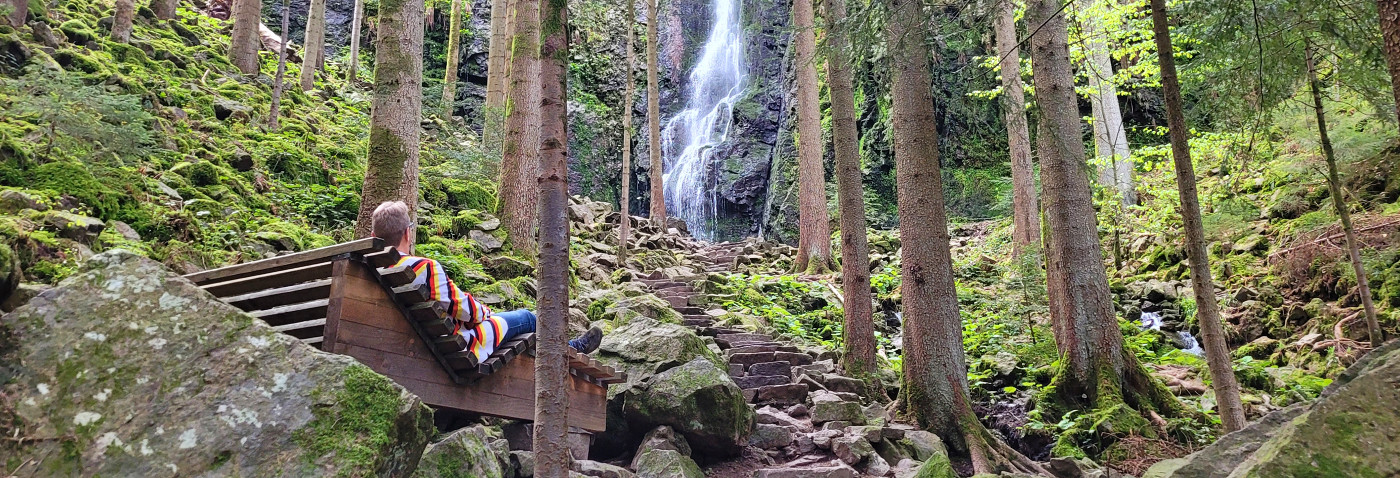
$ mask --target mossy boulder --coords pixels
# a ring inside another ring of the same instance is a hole
[[[4,436],[28,436],[30,440],[0,444],[0,456],[12,457],[6,467],[17,476],[371,476],[411,474],[432,432],[432,412],[415,396],[349,357],[322,353],[222,302],[155,262],[121,249],[94,256],[80,271],[6,316],[0,326],[0,382],[14,409],[0,427]]]
[[[424,452],[413,478],[500,478],[506,476],[513,476],[509,446],[505,439],[500,437],[497,430],[479,426],[458,429],[444,439],[429,446]]]
[[[665,424],[683,435],[696,453],[711,457],[724,457],[736,455],[744,446],[755,422],[754,412],[748,405],[742,391],[729,376],[726,370],[703,358],[696,358],[689,362],[653,376],[627,393],[623,414],[631,429],[650,429]]]
[[[669,324],[680,324],[681,316],[665,301],[649,293],[631,294],[624,290],[616,289],[609,289],[600,296],[593,299],[586,311],[590,320],[606,320],[618,324],[626,324],[637,318],[646,318]]]
[[[636,459],[636,469],[638,476],[650,478],[701,478],[705,476],[698,466],[691,458],[673,450],[656,449],[643,452]]]

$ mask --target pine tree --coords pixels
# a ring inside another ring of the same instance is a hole
[[[664,226],[666,222],[666,212],[663,183],[663,163],[660,136],[660,128],[658,40],[658,0],[644,0],[647,4],[647,87],[648,105],[647,109],[649,140],[650,168],[650,204],[649,215],[650,219]]]
[[[283,1],[282,6],[282,12],[281,33],[282,39],[278,48],[278,66],[274,80],[274,86],[269,117],[269,129],[276,130],[280,128],[280,109],[281,99],[285,89],[285,75],[288,43],[290,43],[289,28],[290,7],[288,2]]]
[[[514,34],[516,0],[493,0],[490,9],[491,23],[488,50],[488,62],[487,83],[483,116],[483,144],[489,157],[494,157],[501,153],[505,125],[504,120],[506,96],[512,63],[511,58],[511,40]]]
[[[1111,46],[1104,39],[1105,34],[1095,11],[1095,2],[1106,2],[1110,0],[1079,0],[1083,8],[1088,11],[1082,22],[1083,49],[1086,57],[1082,67],[1088,79],[1095,141],[1098,156],[1103,164],[1099,171],[1099,182],[1102,186],[1114,189],[1124,204],[1135,204],[1136,198],[1132,178],[1133,169],[1130,150],[1115,86],[1112,80],[1114,74],[1111,56]]]
[[[305,51],[303,58],[300,80],[301,91],[311,91],[314,87],[314,75],[322,66],[325,48],[325,29],[326,25],[325,18],[326,0],[311,0],[308,13],[305,35]]]
[[[135,10],[134,0],[116,0],[114,6],[114,17],[111,32],[111,37],[112,41],[120,43],[125,43],[129,42],[132,33]]]
[[[970,459],[974,472],[1041,471],[1037,465],[999,441],[977,419],[969,394],[966,362],[962,339],[962,324],[955,290],[939,160],[933,98],[925,38],[929,22],[918,0],[890,0],[887,39],[892,71],[891,115],[902,248],[901,276],[904,316],[903,384],[899,406],[923,427],[937,434],[953,452]]]
[[[528,256],[536,252],[535,234],[539,196],[538,180],[540,172],[540,127],[541,123],[540,102],[540,0],[516,0],[516,20],[511,60],[509,97],[506,104],[505,131],[499,197],[503,225],[509,241],[516,250]]]
[[[816,48],[814,15],[812,0],[794,0],[792,10],[795,33],[795,66],[797,70],[798,124],[797,144],[799,168],[799,241],[796,257],[794,261],[796,272],[818,274],[831,270],[830,224],[826,206],[821,119],[815,57]]]
[[[566,345],[568,328],[570,267],[569,250],[568,192],[567,81],[569,62],[569,42],[567,30],[567,0],[544,0],[540,15],[540,30],[542,41],[540,56],[541,106],[541,133],[540,154],[543,171],[538,183],[541,202],[538,306],[539,310],[535,368],[535,407],[533,441],[535,456],[535,476],[542,478],[569,478],[571,471],[571,454],[567,445],[569,372],[566,354],[571,353]]]
[[[233,0],[232,7],[233,28],[230,39],[230,50],[229,59],[232,64],[245,74],[254,75],[259,72],[259,63],[260,35],[259,28],[261,20],[261,0]]]
[[[456,101],[455,87],[457,82],[457,74],[460,52],[460,45],[462,14],[462,0],[451,0],[447,55],[447,63],[445,69],[445,74],[442,99],[443,105],[443,118],[450,119],[454,112]]]
[[[1151,0],[1154,35],[1159,55],[1158,61],[1180,200],[1186,246],[1192,284],[1197,306],[1196,318],[1201,330],[1205,351],[1223,427],[1226,433],[1243,428],[1247,423],[1240,395],[1240,389],[1233,370],[1233,364],[1222,328],[1219,307],[1211,274],[1193,164],[1191,159],[1188,132],[1175,64],[1166,11],[1165,0]]]
[[[350,48],[347,72],[347,79],[353,84],[357,82],[358,76],[360,41],[361,29],[364,5],[363,4],[364,0],[355,0],[352,16],[352,20],[350,36]]]
[[[355,232],[357,237],[368,237],[371,231],[372,213],[381,202],[395,200],[404,201],[415,214],[418,197],[418,179],[421,103],[424,3],[416,0],[380,0],[378,32],[375,43],[375,63],[373,97],[371,102],[369,152]]]
[[[619,235],[617,259],[618,264],[625,267],[627,263],[628,247],[631,230],[630,200],[631,196],[632,164],[632,124],[635,90],[634,70],[635,62],[635,0],[624,0],[626,3],[625,16],[627,28],[626,51],[627,70],[624,97],[622,127],[623,131],[622,148],[621,194],[619,198],[621,218],[619,226]]]
[[[1029,134],[1021,76],[1019,50],[1015,22],[1015,3],[1011,0],[1002,0],[997,3],[997,11],[994,25],[997,53],[1002,60],[1000,67],[1002,90],[1001,96],[1009,142],[1013,191],[1013,252],[1018,255],[1028,247],[1037,249],[1040,242],[1039,206],[1036,192]]]
[[[1400,0],[1377,0],[1378,9],[1385,57],[1387,62],[1392,85],[1400,85]],[[1400,118],[1400,87],[1392,87],[1392,91],[1395,102],[1397,118]]]

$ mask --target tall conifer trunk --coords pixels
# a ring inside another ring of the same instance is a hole
[[[1039,213],[1024,96],[1021,77],[1019,50],[1015,22],[1015,4],[1010,0],[1000,0],[998,4],[994,26],[997,52],[1002,61],[1000,67],[1002,90],[1002,101],[1009,144],[1013,190],[1013,252],[1018,255],[1027,247],[1038,248],[1040,232]]]
[[[935,116],[925,38],[931,23],[918,0],[888,0],[890,13],[886,35],[892,70],[891,113],[902,246],[901,268],[904,315],[903,385],[901,389],[900,409],[914,418],[918,424],[939,435],[957,457],[969,459],[975,472],[1040,471],[1039,467],[995,438],[977,419],[969,394],[961,319],[955,289],[938,152]]]
[[[261,0],[233,0],[232,9],[233,29],[231,35],[229,61],[245,75],[256,75],[259,71],[259,62],[260,36],[259,27],[261,20]]]
[[[445,67],[445,74],[442,99],[443,105],[443,110],[442,114],[444,119],[450,119],[455,109],[456,99],[455,89],[457,81],[457,71],[459,62],[462,13],[462,0],[451,0],[447,55],[447,63]]]
[[[1305,48],[1307,71],[1319,133],[1321,148],[1327,164],[1329,190],[1335,210],[1339,217],[1345,237],[1348,253],[1357,281],[1357,291],[1363,305],[1371,346],[1376,348],[1385,340],[1384,333],[1379,326],[1365,269],[1360,257],[1359,247],[1350,213],[1344,197],[1333,147],[1328,133],[1321,91],[1314,56],[1314,48],[1310,42]]]
[[[540,56],[541,106],[541,133],[540,154],[543,171],[537,182],[541,199],[541,229],[537,302],[539,306],[535,370],[535,412],[533,444],[536,459],[535,476],[541,478],[569,478],[572,460],[567,442],[568,387],[569,373],[567,354],[570,279],[568,201],[567,79],[569,60],[569,41],[567,31],[567,0],[544,0],[541,12],[540,30],[543,41]]]
[[[489,157],[496,158],[502,151],[502,144],[505,127],[505,110],[506,96],[509,85],[512,47],[511,43],[514,32],[516,0],[491,0],[491,24],[488,51],[488,62],[487,83],[483,119],[483,144]]]
[[[301,91],[311,91],[314,87],[315,73],[321,69],[325,50],[325,29],[326,25],[325,18],[326,0],[310,0],[305,37],[305,51],[303,58],[300,80]]]
[[[1396,103],[1396,110],[1397,118],[1400,118],[1400,0],[1377,0],[1378,10],[1384,50],[1390,74],[1394,99]]]
[[[499,198],[503,224],[512,247],[527,256],[533,256],[536,251],[535,231],[538,224],[537,213],[539,199],[540,153],[541,100],[540,57],[540,0],[516,0],[517,9],[511,60],[509,97],[506,104],[505,131]]]
[[[797,142],[799,170],[799,238],[797,254],[794,261],[796,272],[814,274],[824,273],[831,270],[830,223],[826,205],[821,118],[815,56],[816,48],[814,14],[812,0],[793,0],[792,14],[795,31],[795,67],[797,71],[797,103],[798,129]]]
[[[825,0],[827,30],[829,47],[826,65],[831,106],[833,146],[835,155],[841,235],[842,281],[844,296],[844,347],[841,362],[846,371],[853,376],[866,380],[869,390],[883,397],[884,392],[876,374],[875,340],[872,318],[872,303],[863,188],[856,123],[850,47],[845,0]]]
[[[280,129],[280,103],[285,90],[285,81],[287,50],[290,41],[289,32],[290,2],[282,1],[281,41],[278,48],[278,66],[275,78],[269,117],[269,127],[273,130]]]
[[[162,20],[169,20],[175,18],[178,5],[178,0],[151,0],[150,7],[157,19]]]
[[[627,75],[624,93],[623,118],[622,162],[620,204],[621,220],[619,226],[619,240],[617,254],[619,267],[625,267],[627,263],[628,247],[631,230],[630,209],[632,170],[632,125],[635,89],[634,69],[635,63],[634,41],[635,37],[635,0],[623,0],[626,2],[625,17],[627,31],[626,48]]]
[[[1223,428],[1226,433],[1241,429],[1247,422],[1241,400],[1239,385],[1234,374],[1232,361],[1222,328],[1219,307],[1211,274],[1188,138],[1188,132],[1174,58],[1174,51],[1170,35],[1165,0],[1150,0],[1154,34],[1159,56],[1159,66],[1177,182],[1192,284],[1197,304],[1196,316],[1201,332]]]
[[[354,85],[357,81],[362,23],[364,0],[355,0],[352,16],[352,20],[350,36],[350,48],[347,73],[347,79]]]
[[[649,171],[650,199],[649,218],[665,228],[666,212],[663,183],[663,162],[660,137],[660,122],[658,60],[658,0],[644,0],[647,4],[647,49],[646,53],[647,69],[647,89],[648,105],[647,109],[649,140],[650,169]]]
[[[383,201],[404,200],[415,219],[418,196],[418,179],[421,103],[424,3],[420,0],[380,0],[378,33],[375,43],[375,57],[374,84],[370,120],[369,154],[355,231],[357,237],[368,237],[371,232],[373,210]]]
[[[1104,38],[1106,33],[1092,11],[1096,2],[1106,2],[1112,0],[1079,0],[1082,8],[1090,11],[1082,23],[1085,54],[1083,68],[1088,78],[1094,131],[1097,154],[1104,164],[1099,170],[1099,181],[1102,186],[1113,189],[1125,205],[1136,204],[1136,195],[1133,187],[1131,153],[1123,123],[1121,110],[1112,76],[1114,76],[1110,46]]]
[[[111,39],[115,42],[122,43],[126,43],[130,41],[135,13],[135,9],[134,0],[116,0],[114,6],[114,16],[113,25],[111,31]]]

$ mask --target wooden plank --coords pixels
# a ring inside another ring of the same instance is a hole
[[[393,289],[396,299],[405,304],[417,304],[427,302],[431,299],[428,284],[414,284],[410,283]]]
[[[422,320],[448,317],[448,311],[446,307],[442,302],[436,301],[429,301],[427,302],[412,303],[408,308],[411,317],[416,320]]]
[[[332,275],[331,279],[332,284],[328,294],[327,323],[323,331],[324,340],[322,350],[333,353],[340,353],[336,348],[338,341],[338,331],[343,310],[348,264],[348,259],[341,259],[333,262]]]
[[[376,325],[401,326],[406,325],[425,345],[431,343],[437,338],[427,332],[415,322],[410,319],[411,315],[404,305],[392,299],[392,288],[405,284],[401,283],[391,283],[376,270],[372,269],[360,262],[351,268],[357,269],[361,268],[365,269],[365,273],[373,277],[380,287],[377,291],[371,292],[369,287],[365,287],[365,298],[387,304],[397,310],[398,314],[384,314],[376,318]],[[428,350],[428,354],[455,383],[463,383],[462,377],[457,374],[443,354],[459,351],[466,346],[463,340],[462,346],[452,350],[445,350],[438,348]],[[399,267],[407,272],[408,281],[412,281],[411,269],[401,266]]]
[[[314,337],[323,336],[326,320],[325,318],[300,322],[274,327],[274,330],[302,339]]]
[[[254,317],[260,319],[275,327],[294,323],[323,318],[327,317],[328,299],[320,299],[266,310],[249,312]]]
[[[332,257],[343,254],[360,253],[367,253],[384,250],[385,246],[382,239],[374,238],[368,238],[359,240],[316,249],[299,253],[282,256],[185,275],[184,278],[199,285],[206,285],[285,270],[295,269],[322,262],[329,262]]]
[[[433,342],[433,348],[443,355],[464,350],[468,345],[467,341],[463,336],[456,334],[449,334],[436,337]]]
[[[438,336],[451,334],[455,325],[452,318],[432,318],[424,320],[416,320],[419,326],[431,336]]]
[[[410,265],[407,264],[378,270],[383,282],[391,287],[399,287],[410,283],[416,278],[416,274]]]
[[[457,371],[469,371],[478,367],[479,363],[475,354],[469,351],[461,351],[448,354],[445,357],[449,364]]]
[[[291,269],[281,270],[265,274],[252,276],[201,286],[205,290],[218,297],[229,297],[274,288],[284,287],[330,277],[333,269],[331,262],[323,262]]]
[[[329,296],[332,283],[331,279],[327,278],[284,287],[279,287],[226,298],[222,301],[246,311],[262,310],[304,302],[308,300]]]
[[[381,250],[373,253],[365,254],[363,259],[364,263],[375,269],[390,267],[397,263],[402,256],[394,247],[386,247]]]

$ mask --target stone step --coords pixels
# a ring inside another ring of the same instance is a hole
[[[673,308],[689,306],[689,296],[670,296],[668,297],[661,297],[662,299],[667,301]]]
[[[775,342],[771,343],[761,343],[746,345],[742,347],[731,347],[723,351],[726,358],[736,354],[747,353],[753,353],[776,352],[781,345]]]
[[[687,305],[683,306],[674,306],[673,304],[672,308],[679,313],[683,315],[705,315],[705,310],[699,307],[691,306]]]
[[[656,291],[652,293],[659,298],[666,299],[676,297],[688,299],[696,295],[694,291],[678,289],[665,289],[667,290]]]
[[[743,353],[731,355],[728,359],[728,363],[733,364],[742,364],[746,367],[755,364],[775,361],[775,354],[778,352],[758,352],[754,353]]]
[[[746,390],[751,389],[758,389],[762,387],[778,385],[791,384],[791,378],[786,376],[768,375],[747,375],[732,379],[742,389]]]
[[[682,282],[672,281],[667,279],[657,281],[643,280],[642,283],[646,285],[651,289],[655,291],[666,290],[684,287],[689,287],[689,284]]]
[[[797,347],[778,342],[734,342],[729,344],[731,349],[740,349],[748,347],[765,346],[774,346],[778,347],[773,351],[794,352],[801,352]],[[742,352],[734,352],[738,354]]]
[[[746,371],[747,375],[752,376],[780,376],[791,379],[791,363],[784,361],[770,362],[758,363],[747,366]]]
[[[714,321],[710,319],[682,319],[682,325],[689,327],[707,327],[713,325]]]
[[[700,320],[700,319],[713,321],[716,317],[706,314],[682,314],[682,319],[691,319]]]
[[[764,334],[746,333],[735,333],[733,334],[720,334],[715,337],[716,342],[730,343],[745,342],[773,342],[773,337]]]
[[[714,337],[721,334],[731,334],[744,333],[745,331],[741,329],[736,329],[725,327],[709,327],[697,331],[698,334],[704,336],[709,336]]]
[[[788,406],[805,402],[808,392],[808,386],[803,384],[783,384],[781,385],[771,385],[744,391],[745,395],[750,398],[750,403]]]
[[[774,353],[775,361],[785,361],[790,362],[792,366],[811,365],[815,360],[809,355],[805,353],[795,352],[789,352],[779,351]]]
[[[754,478],[855,478],[857,475],[853,469],[845,466],[831,466],[827,467],[785,468],[768,468],[755,470],[752,476]]]

